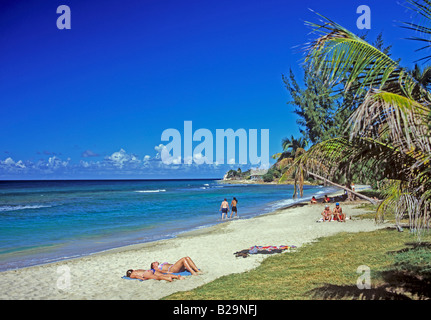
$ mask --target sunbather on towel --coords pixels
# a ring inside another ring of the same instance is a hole
[[[151,263],[151,269],[154,269],[160,271],[164,273],[177,273],[182,272],[186,270],[190,272],[192,275],[196,275],[202,272],[197,268],[195,264],[190,257],[184,257],[179,260],[173,264],[170,264],[166,262],[160,264],[158,261]]]
[[[186,279],[182,276],[170,274],[164,274],[161,272],[154,269],[146,270],[141,269],[137,269],[135,270],[131,269],[126,272],[126,276],[132,279],[146,280],[150,279],[161,280],[165,280],[171,282],[175,279],[184,280],[182,279]]]

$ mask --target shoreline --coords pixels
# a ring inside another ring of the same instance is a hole
[[[184,223],[178,224],[165,228],[161,225],[155,225],[156,227],[149,231],[145,229],[134,229],[128,230],[124,229],[116,234],[104,236],[88,236],[71,238],[67,241],[50,244],[34,246],[27,244],[27,250],[15,250],[5,251],[0,262],[0,272],[8,271],[63,261],[88,256],[113,249],[141,243],[150,243],[162,240],[175,239],[180,235],[191,231],[209,227],[222,223],[219,218],[208,216],[208,209],[204,215],[196,220],[184,219]],[[266,214],[280,208],[289,207],[305,199],[289,199],[289,197],[283,199],[271,200],[264,197],[260,206],[250,207],[245,207],[241,218],[249,219],[259,215]],[[333,192],[335,189],[328,190],[326,192]],[[216,180],[216,185],[220,182]]]
[[[341,232],[353,232],[370,231],[385,227],[386,224],[377,225],[371,220],[349,220],[345,223],[332,222],[328,223],[316,223],[324,204],[311,205],[303,201],[291,207],[281,209],[248,219],[233,219],[213,226],[181,233],[174,238],[116,248],[82,257],[2,272],[0,274],[1,299],[40,300],[50,299],[65,300],[103,300],[107,299],[128,300],[134,299],[145,300],[157,300],[178,291],[190,290],[228,274],[245,272],[255,268],[269,255],[251,255],[246,258],[237,258],[233,253],[257,245],[284,245],[300,247],[305,244],[315,241],[319,238]],[[190,256],[204,274],[196,276],[189,276],[184,280],[176,280],[172,282],[149,280],[142,282],[135,280],[125,280],[121,278],[128,269],[149,269],[151,262],[156,261],[172,263],[185,256]],[[353,217],[366,212],[355,207],[362,201],[342,204],[348,215]]]
[[[294,181],[292,180],[288,180],[284,182],[273,181],[269,182],[265,182],[262,180],[241,179],[240,179],[222,179],[217,181],[219,182],[217,183],[224,184],[248,184],[269,185],[294,185]],[[311,183],[307,181],[304,181],[304,185],[313,186],[323,186],[323,184],[317,183]]]

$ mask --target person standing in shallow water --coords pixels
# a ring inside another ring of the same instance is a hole
[[[229,205],[226,198],[225,198],[220,207],[219,211],[223,212],[222,213],[222,217],[221,219],[223,220],[226,213],[226,219],[228,218],[227,216],[229,209]]]
[[[237,217],[237,205],[238,201],[234,196],[233,199],[231,203],[231,213],[230,217],[231,219],[233,214],[235,211],[235,217]]]

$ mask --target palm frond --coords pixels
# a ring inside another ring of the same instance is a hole
[[[410,10],[417,13],[421,17],[417,23],[411,22],[403,22],[401,26],[404,28],[412,30],[420,34],[422,36],[413,36],[406,39],[417,41],[425,44],[426,45],[416,50],[419,51],[430,48],[431,46],[431,1],[427,0],[420,0],[422,1],[414,0],[407,0],[408,5],[407,6]],[[429,55],[416,60],[421,61],[423,60],[428,61],[431,59],[431,55]]]
[[[310,62],[310,68],[324,75],[332,86],[343,84],[345,91],[354,90],[357,95],[366,92],[371,88],[381,89],[390,92],[401,94],[419,101],[425,97],[429,97],[429,93],[405,70],[398,63],[363,39],[338,24],[319,14],[318,15],[323,18],[322,24],[318,24],[307,22],[310,27],[314,28],[314,32],[320,34],[320,37],[315,41],[309,44],[306,60]]]
[[[349,125],[350,135],[352,137],[356,136],[369,137],[383,141],[390,141],[391,144],[406,153],[416,152],[418,159],[431,152],[431,142],[428,134],[429,130],[428,125],[428,115],[430,111],[429,104],[425,105],[416,101],[400,95],[388,92],[376,90],[370,90],[365,97],[363,102],[351,116],[348,121]]]
[[[416,163],[416,159],[411,155],[404,154],[400,150],[382,142],[366,137],[359,137],[351,139],[339,138],[324,141],[313,146],[308,152],[298,159],[306,167],[315,173],[325,167],[325,173],[329,176],[333,176],[335,173],[347,175],[352,175],[352,170],[356,170],[356,174],[361,175],[362,171],[372,172],[378,167],[381,175],[386,178],[406,181],[410,180],[410,171],[412,166]],[[358,164],[353,169],[352,163]]]
[[[307,151],[298,156],[286,172],[295,175],[295,181],[300,188],[304,173],[311,171],[316,172],[321,171],[324,179],[341,174],[348,177],[355,173],[359,178],[363,172],[373,173],[388,181],[385,197],[377,211],[379,217],[392,208],[398,225],[402,218],[408,216],[411,230],[419,231],[429,227],[431,206],[431,94],[428,90],[431,80],[431,69],[408,71],[387,55],[361,38],[330,19],[318,14],[322,19],[320,23],[307,23],[319,37],[309,45],[306,60],[312,74],[317,74],[324,79],[325,85],[353,93],[356,99],[361,99],[362,103],[354,109],[346,124],[346,133],[349,137],[331,139],[315,144]],[[420,33],[422,37],[415,36],[412,40],[418,40],[427,45],[419,50],[431,47],[431,0],[407,0],[412,10],[421,16],[422,21],[405,23],[404,27]]]

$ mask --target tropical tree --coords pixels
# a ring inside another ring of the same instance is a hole
[[[293,135],[289,138],[285,137],[282,141],[283,152],[274,154],[272,158],[278,161],[269,169],[267,173],[264,177],[264,181],[272,181],[276,178],[280,178],[284,169],[292,164],[296,156],[305,152],[305,148],[308,146],[308,142],[305,138],[301,137],[297,139]],[[288,176],[284,175],[283,179],[278,182],[284,182]]]
[[[283,151],[287,153],[290,157],[294,157],[298,149],[305,149],[308,145],[308,143],[306,139],[302,137],[297,139],[292,135],[291,134],[291,138],[284,138],[282,141],[282,145]]]
[[[291,134],[291,138],[287,138],[287,137],[282,140],[282,146],[283,152],[277,153],[273,155],[272,154],[272,158],[277,160],[276,166],[278,167],[279,166],[281,162],[286,163],[286,159],[294,160],[295,156],[296,156],[298,149],[300,152],[305,151],[308,145],[308,141],[304,138],[302,137],[297,139],[292,135]]]
[[[426,86],[419,81],[396,61],[380,50],[328,18],[319,15],[323,20],[321,24],[308,23],[319,36],[314,42],[308,44],[307,63],[312,72],[321,74],[328,86],[333,88],[342,87],[343,92],[351,92],[361,102],[344,124],[348,135],[323,141],[314,145],[304,154],[296,158],[292,166],[288,171],[294,171],[298,175],[315,174],[320,173],[329,178],[339,171],[347,172],[354,170],[360,175],[362,167],[367,172],[374,172],[387,180],[386,198],[379,206],[378,213],[384,213],[390,207],[396,208],[397,225],[403,216],[409,216],[411,230],[421,231],[429,227],[431,206],[431,166],[430,113],[431,95]],[[418,1],[410,0],[410,8],[422,16],[420,24],[405,23],[406,27],[419,31],[425,37],[431,35],[431,0]],[[296,180],[300,184],[304,179],[298,176]]]
[[[416,81],[417,81],[424,87],[428,90],[430,90],[431,82],[431,66],[427,66],[423,69],[417,64],[416,63],[414,69],[410,71],[411,74]]]
[[[283,82],[291,97],[288,105],[294,106],[294,112],[298,117],[297,122],[301,133],[305,139],[313,144],[332,138],[338,137],[344,134],[344,124],[346,120],[358,106],[358,100],[351,91],[343,92],[332,86],[326,81],[325,75],[311,68],[309,63],[303,64],[303,82],[306,88],[302,88],[299,84],[291,69],[288,76],[282,75]],[[382,33],[379,33],[372,45],[380,50],[385,54],[390,56],[390,51],[392,46],[386,46],[383,40]],[[365,40],[367,35],[365,34],[359,37]]]
[[[304,76],[303,81],[306,87],[301,89],[291,69],[288,77],[284,75],[282,77],[284,83],[292,99],[288,104],[295,107],[294,112],[298,117],[297,122],[301,133],[305,140],[309,141],[313,144],[336,136],[342,123],[338,121],[339,119],[336,115],[339,108],[338,100],[341,95],[334,95],[332,89],[325,83],[325,79],[318,74],[316,74],[305,65],[304,68]]]

